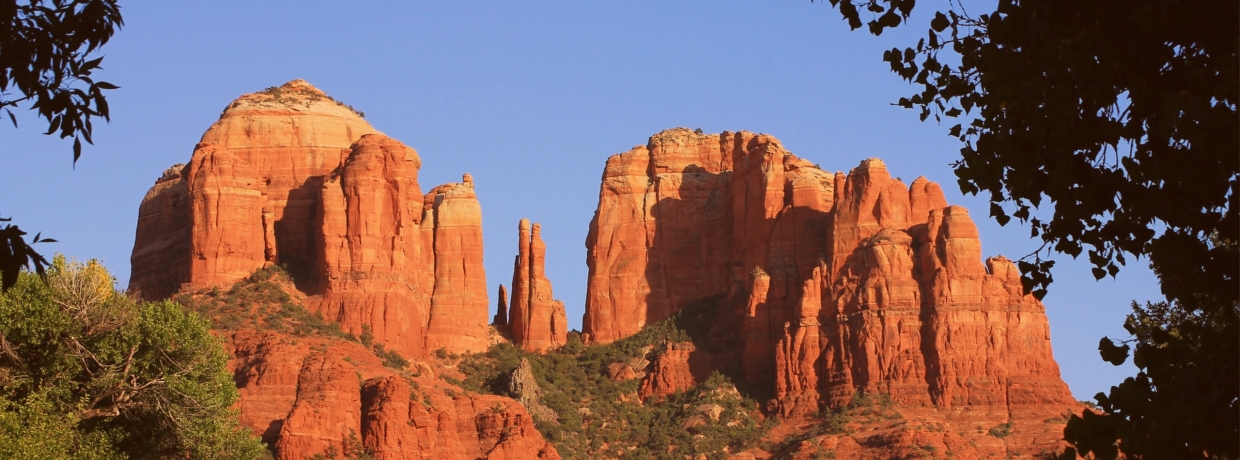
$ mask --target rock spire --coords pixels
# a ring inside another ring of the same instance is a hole
[[[528,219],[521,219],[518,226],[518,254],[514,262],[512,299],[508,321],[513,342],[527,351],[542,351],[559,347],[567,341],[567,320],[563,303],[553,298],[551,282],[546,278],[544,269],[546,246],[540,237],[541,228],[539,223],[531,224]]]

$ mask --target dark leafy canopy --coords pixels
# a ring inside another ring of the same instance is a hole
[[[0,223],[5,223],[0,230],[0,291],[4,291],[15,285],[18,280],[18,276],[22,268],[32,265],[38,275],[43,276],[48,263],[46,259],[29,246],[42,242],[56,242],[52,238],[41,238],[41,234],[35,236],[29,244],[23,239],[26,233],[14,225],[8,224],[12,219],[6,218],[0,218]]]
[[[962,192],[990,194],[992,216],[1003,225],[1014,217],[1031,224],[1033,236],[1042,238],[1047,255],[1052,249],[1074,257],[1086,252],[1097,276],[1115,275],[1129,256],[1149,256],[1161,275],[1163,289],[1168,298],[1188,302],[1237,300],[1236,251],[1210,244],[1210,235],[1240,235],[1235,209],[1240,158],[1237,107],[1239,89],[1237,2],[1203,2],[1189,6],[1168,0],[1071,2],[1024,2],[1004,0],[990,13],[970,17],[962,7],[935,14],[925,37],[914,46],[884,53],[894,72],[922,87],[920,92],[898,101],[901,106],[920,109],[922,119],[962,119],[948,131],[964,143],[956,169]],[[860,9],[874,13],[868,29],[875,34],[900,25],[913,9],[912,0],[888,0],[838,4],[853,28],[861,27]],[[1041,296],[1050,282],[1051,261],[1040,260],[1041,249],[1021,267],[1028,287]],[[1038,218],[1035,210],[1048,202],[1053,212],[1048,222]],[[1222,298],[1191,300],[1189,293],[1217,292]]]
[[[82,140],[92,144],[92,117],[102,117],[109,121],[109,109],[102,91],[118,88],[108,82],[92,80],[92,72],[101,68],[102,57],[90,59],[92,54],[108,41],[123,23],[116,0],[31,0],[27,2],[9,0],[0,2],[0,105],[16,127],[17,121],[11,109],[32,100],[30,107],[48,122],[47,134],[59,133],[61,138],[74,137],[74,162],[80,157]]]
[[[1111,388],[1109,394],[1100,393],[1095,397],[1103,414],[1086,411],[1079,417],[1072,417],[1065,430],[1065,438],[1082,453],[1091,452],[1102,458],[1115,458],[1120,448],[1130,457],[1149,458],[1203,458],[1205,453],[1214,458],[1236,458],[1237,426],[1235,395],[1240,383],[1240,365],[1235,358],[1240,354],[1235,313],[1209,315],[1199,312],[1190,313],[1164,302],[1154,303],[1141,307],[1133,302],[1133,313],[1125,323],[1125,329],[1134,336],[1135,350],[1127,344],[1118,347],[1109,339],[1103,337],[1099,347],[1104,359],[1116,365],[1124,363],[1130,355],[1140,372]]]
[[[28,102],[48,124],[46,135],[58,133],[61,138],[74,137],[74,163],[81,156],[82,139],[92,144],[92,116],[110,120],[109,109],[103,91],[118,88],[111,83],[93,80],[92,73],[100,68],[103,57],[92,58],[92,54],[107,42],[123,23],[116,0],[32,0],[21,2],[14,0],[0,0],[0,107],[16,128],[17,120],[12,109]],[[20,268],[32,265],[41,275],[47,262],[23,238],[25,232],[7,223],[0,231],[0,291],[15,285]],[[55,241],[36,237],[32,243]]]
[[[986,14],[971,15],[960,1],[933,16],[924,38],[904,49],[892,48],[882,56],[894,72],[919,87],[916,93],[897,101],[900,106],[919,109],[922,120],[959,120],[948,132],[962,142],[961,159],[954,164],[962,192],[989,194],[991,216],[1004,225],[1014,217],[1031,226],[1031,236],[1042,239],[1042,247],[1019,262],[1026,288],[1040,299],[1051,282],[1052,252],[1089,257],[1095,277],[1115,276],[1130,258],[1148,257],[1167,301],[1135,308],[1126,325],[1135,338],[1119,347],[1107,338],[1099,348],[1105,360],[1119,365],[1131,354],[1140,374],[1098,397],[1103,414],[1086,413],[1070,422],[1066,435],[1079,451],[1111,459],[1120,451],[1132,458],[1240,458],[1240,422],[1237,313],[1240,294],[1240,255],[1237,251],[1240,159],[1240,120],[1236,108],[1240,90],[1240,4],[1230,1],[1184,3],[1167,0],[1037,1],[1001,0]],[[866,24],[873,35],[906,24],[915,0],[831,0],[854,30]]]

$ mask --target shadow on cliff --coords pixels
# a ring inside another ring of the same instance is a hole
[[[276,259],[288,272],[298,290],[308,294],[319,294],[319,279],[316,268],[321,250],[318,246],[321,231],[318,215],[321,211],[320,195],[326,176],[310,176],[304,183],[290,191],[280,220],[274,222],[274,231],[276,246]]]
[[[739,359],[741,353],[739,308],[735,308],[729,295],[731,265],[727,263],[731,232],[731,204],[725,191],[730,173],[712,173],[697,165],[688,165],[681,175],[683,179],[674,196],[692,199],[664,198],[654,204],[650,211],[655,226],[644,275],[650,289],[645,299],[645,325],[652,325],[670,318],[678,329],[687,334],[695,349],[689,356],[689,369],[695,381],[703,382],[716,370],[729,377],[740,387],[744,381]],[[654,172],[650,170],[649,175],[660,186]]]
[[[785,323],[793,321],[804,282],[810,277],[817,260],[825,257],[828,213],[802,207],[792,208],[791,190],[785,190],[785,206],[778,217],[744,223],[747,230],[760,232],[760,236],[739,242],[733,234],[735,221],[747,216],[733,216],[733,171],[712,173],[697,165],[689,165],[682,173],[675,198],[662,198],[650,210],[655,227],[649,250],[645,276],[651,290],[646,297],[646,325],[674,316],[677,327],[687,333],[696,348],[689,358],[690,371],[696,381],[701,382],[717,371],[729,377],[745,395],[763,401],[774,395],[775,349],[783,336]],[[751,266],[746,268],[746,259],[759,260],[764,270],[774,263],[779,273],[779,292],[755,318],[746,318]],[[746,379],[746,367],[752,367],[748,372],[762,378]],[[661,179],[650,172],[658,188]],[[761,206],[760,202],[747,205]]]

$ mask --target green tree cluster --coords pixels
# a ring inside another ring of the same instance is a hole
[[[59,256],[53,260],[45,282],[29,272],[23,273],[15,286],[0,296],[0,458],[258,458],[265,452],[261,443],[239,422],[232,408],[238,394],[226,366],[227,356],[204,319],[172,302],[139,302],[115,291],[113,277],[97,262],[73,263]]]

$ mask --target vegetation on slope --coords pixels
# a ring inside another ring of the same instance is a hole
[[[774,422],[763,424],[756,419],[757,402],[737,389],[728,376],[716,373],[692,388],[663,399],[652,397],[642,401],[638,394],[640,379],[613,382],[607,375],[607,365],[645,358],[653,361],[661,343],[690,341],[692,334],[688,323],[703,324],[688,320],[710,305],[684,308],[674,316],[649,326],[634,336],[606,345],[584,346],[578,333],[571,333],[567,345],[542,355],[522,351],[507,343],[494,346],[486,353],[462,357],[457,367],[468,377],[459,386],[476,392],[514,396],[509,394],[509,378],[523,359],[528,360],[538,385],[542,390],[541,403],[554,411],[556,420],[536,419],[537,427],[565,458],[684,459],[704,455],[708,458],[719,459],[754,446]]]
[[[22,273],[15,286],[0,296],[0,458],[257,458],[264,452],[261,443],[238,422],[233,408],[238,392],[226,367],[227,354],[208,330],[208,321],[172,302],[140,302],[115,291],[113,277],[97,262],[74,263],[57,256],[43,281],[33,273]]]
[[[334,337],[355,341],[360,339],[340,330],[338,323],[324,321],[319,315],[308,312],[286,291],[282,283],[290,283],[287,273],[279,265],[257,270],[248,278],[235,283],[227,290],[213,288],[193,293],[182,293],[172,299],[209,319],[212,324],[212,329],[229,331],[249,327],[301,336],[316,335]]]
[[[302,337],[315,336],[341,339],[361,343],[383,360],[385,366],[397,369],[406,368],[410,363],[397,353],[385,349],[382,344],[373,343],[369,327],[364,325],[360,338],[341,330],[339,323],[327,321],[317,314],[308,311],[286,290],[286,286],[292,286],[292,278],[282,266],[272,266],[258,270],[248,278],[236,282],[227,290],[213,288],[191,293],[182,293],[172,299],[208,319],[213,330],[231,331],[246,328],[277,332]]]
[[[290,87],[286,86],[282,87],[270,86],[257,93],[269,96],[273,102],[287,106],[291,106],[300,103],[304,103],[306,107],[319,100],[325,99],[334,103],[339,106],[349,110],[361,118],[365,118],[365,113],[356,109],[352,106],[336,100],[330,96],[306,88]]]

